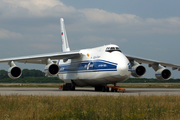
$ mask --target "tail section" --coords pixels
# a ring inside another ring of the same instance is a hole
[[[70,51],[70,50],[69,46],[66,32],[65,28],[64,19],[62,18],[60,18],[61,31],[62,45],[62,51],[65,52]]]

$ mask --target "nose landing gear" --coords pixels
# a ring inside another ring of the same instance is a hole
[[[74,85],[70,83],[67,83],[63,85],[59,85],[59,89],[63,90],[64,91],[75,91],[75,86]]]

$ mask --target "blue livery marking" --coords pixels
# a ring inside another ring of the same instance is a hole
[[[131,64],[129,62],[128,64],[128,71],[132,71],[131,68]]]
[[[99,60],[90,60],[77,62],[70,64],[63,64],[60,66],[60,70],[59,74],[63,74],[68,72],[75,73],[93,72],[108,71],[117,71],[117,65],[119,64],[108,61],[97,59]]]

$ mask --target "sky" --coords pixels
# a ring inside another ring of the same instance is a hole
[[[78,0],[5,0],[0,0],[0,52],[1,50],[0,58],[4,58],[39,54],[50,53],[61,51],[60,24],[58,19],[64,18],[70,48],[73,50],[96,47],[108,44],[115,44],[119,46],[123,53],[131,55],[180,65],[180,56],[178,51],[180,51],[180,1],[178,0],[138,0],[134,1],[130,0],[111,0],[113,1],[105,0],[92,1]],[[32,69],[37,69],[44,70],[45,65],[21,64],[17,63],[17,65],[23,69],[25,68]],[[146,66],[148,65],[143,64],[147,70],[145,77],[155,78],[153,69]],[[176,71],[172,71],[172,77],[176,78],[180,78],[180,72]],[[6,70],[10,67],[5,63],[0,64],[0,69],[4,69]]]

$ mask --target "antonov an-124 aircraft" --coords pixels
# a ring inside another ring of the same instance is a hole
[[[63,52],[59,52],[47,54],[34,55],[28,56],[0,59],[0,63],[7,62],[11,66],[8,70],[8,76],[13,79],[17,79],[21,76],[22,72],[20,67],[16,66],[15,62],[41,64],[45,64],[45,70],[44,68],[45,73],[49,76],[57,76],[66,83],[62,89],[65,90],[75,90],[75,86],[94,86],[96,91],[109,91],[107,84],[113,84],[115,88],[116,83],[122,82],[130,78],[131,75],[135,77],[139,77],[143,76],[146,72],[146,68],[140,64],[143,63],[147,64],[155,70],[155,75],[158,80],[169,80],[171,76],[171,72],[165,67],[170,67],[174,70],[178,69],[180,72],[180,66],[169,63],[162,62],[128,55],[122,53],[118,46],[113,44],[106,45],[94,48],[88,49],[84,49],[76,51],[70,51],[63,18],[61,18],[60,21],[61,28],[62,48]],[[113,88],[110,89],[113,90]]]

